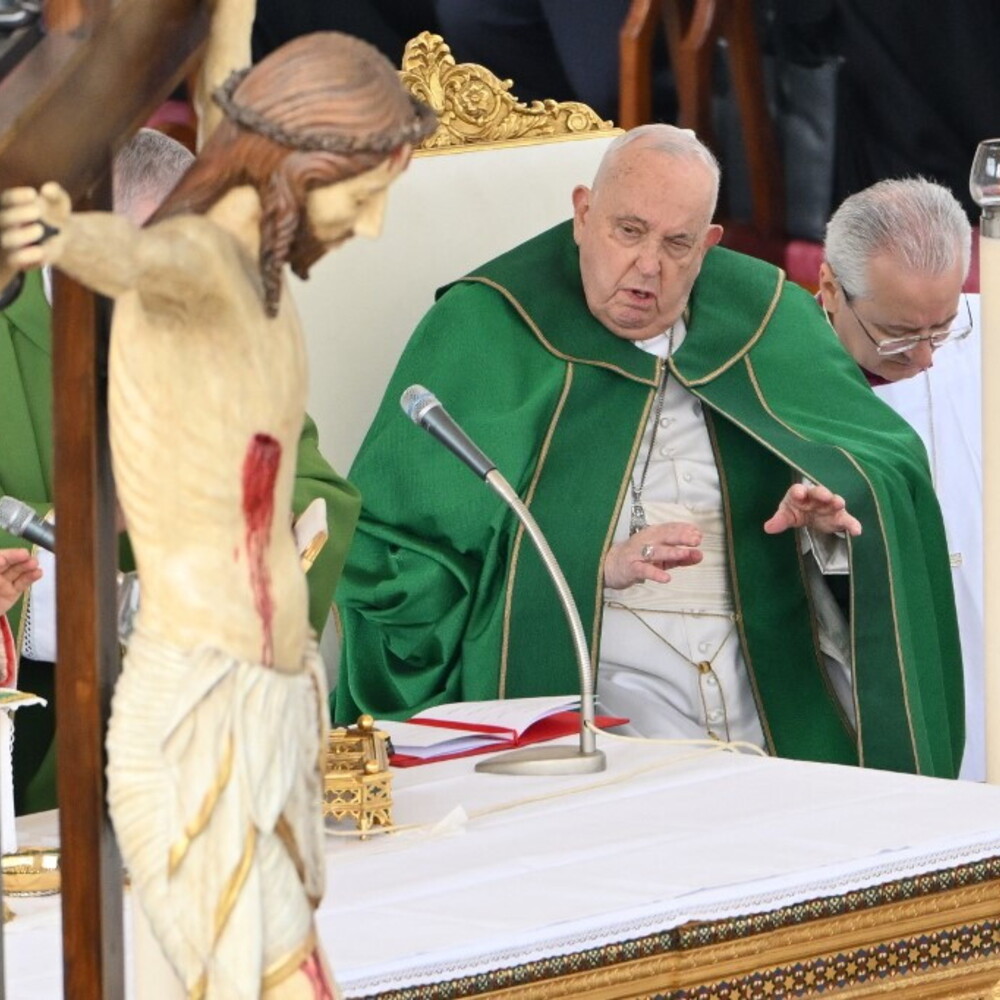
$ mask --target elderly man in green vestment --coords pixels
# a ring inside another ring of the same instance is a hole
[[[344,653],[333,713],[339,722],[363,712],[400,718],[439,702],[575,692],[576,664],[555,591],[517,523],[496,497],[400,413],[396,400],[411,382],[427,385],[511,481],[545,533],[574,593],[590,642],[601,708],[630,717],[636,735],[749,741],[775,755],[954,777],[963,745],[962,670],[944,533],[923,447],[910,428],[874,396],[809,295],[768,264],[719,248],[720,227],[712,224],[720,174],[711,153],[689,132],[658,124],[633,130],[611,145],[592,186],[573,191],[574,217],[445,288],[407,347],[351,473],[366,501],[337,599],[343,618]]]
[[[23,289],[0,314],[0,431],[4,445],[0,450],[0,493],[28,503],[43,515],[51,511],[54,500],[52,458],[52,382],[51,309],[40,270],[23,275]],[[339,576],[360,507],[358,491],[334,471],[320,452],[315,424],[307,417],[299,442],[293,504],[296,516],[318,497],[326,503],[328,539],[314,559],[308,573],[310,622],[319,635],[330,613],[334,587]],[[14,758],[15,804],[19,813],[48,809],[56,806],[54,723],[54,650],[33,655],[30,639],[26,649],[21,603],[8,615],[17,650],[26,652],[19,686],[46,698],[50,707],[21,713],[18,719]],[[115,207],[141,224],[174,185],[195,157],[179,143],[157,131],[141,130],[115,158]],[[24,542],[0,530],[0,548],[23,547]],[[27,605],[52,601],[51,578],[45,596],[28,593]],[[0,259],[0,283],[11,277]]]

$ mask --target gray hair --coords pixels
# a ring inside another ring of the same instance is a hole
[[[153,208],[166,197],[194,161],[194,155],[186,146],[162,132],[143,127],[117,152],[113,166],[113,198],[115,211],[129,216],[140,203],[149,202]]]
[[[717,159],[710,149],[700,141],[692,130],[661,123],[652,123],[638,126],[618,136],[610,143],[601,160],[592,186],[595,191],[613,167],[619,153],[634,142],[641,141],[644,147],[678,158],[696,160],[706,167],[713,181],[713,192],[710,216],[714,214],[718,198],[721,170]]]
[[[946,187],[921,177],[883,180],[846,198],[827,223],[824,249],[826,260],[847,295],[853,298],[867,298],[870,292],[868,280],[869,266],[873,258],[883,254],[889,255],[910,271],[932,275],[942,274],[961,262],[963,278],[968,274],[971,250],[971,226],[962,206]]]

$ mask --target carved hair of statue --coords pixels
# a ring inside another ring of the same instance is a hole
[[[303,279],[325,248],[312,235],[304,209],[307,191],[367,172],[405,147],[414,146],[437,125],[432,111],[405,91],[394,68],[380,52],[360,39],[334,32],[320,32],[293,39],[249,69],[234,73],[214,95],[225,115],[194,164],[151,221],[177,215],[204,212],[229,189],[248,183],[257,189],[263,205],[260,264],[268,315],[276,315],[281,287],[281,271],[286,260]]]

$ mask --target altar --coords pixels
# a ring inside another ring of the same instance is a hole
[[[474,773],[475,757],[394,771],[394,833],[359,840],[346,826],[329,828],[327,890],[318,917],[319,930],[345,997],[408,1000],[461,997],[686,998],[874,997],[901,991],[908,998],[988,998],[1000,977],[1000,793],[994,786],[601,738],[610,765],[604,774],[577,777],[521,778]],[[62,996],[58,897],[10,900],[17,916],[7,927],[7,996],[54,1000]],[[56,832],[52,813],[21,820],[21,845],[50,844]]]

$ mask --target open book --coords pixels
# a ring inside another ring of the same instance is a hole
[[[498,751],[572,735],[579,732],[580,720],[578,712],[580,700],[569,695],[513,699],[449,703],[428,708],[405,722],[379,720],[375,725],[390,736],[393,751],[390,760],[393,765],[403,767],[462,756]],[[595,724],[605,728],[625,724],[628,719],[613,717],[596,717]]]

